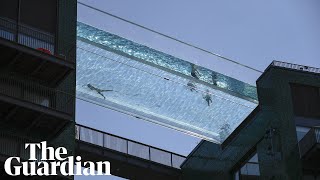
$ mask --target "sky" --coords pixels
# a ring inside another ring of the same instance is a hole
[[[248,0],[237,1],[205,0],[200,1],[192,0],[164,0],[160,1],[148,0],[138,0],[134,1],[126,0],[79,0],[82,2],[160,32],[237,61],[262,71],[270,64],[272,60],[277,60],[317,67],[320,67],[320,1],[316,0],[303,1],[299,0],[270,0],[266,1]],[[80,21],[123,37],[211,69],[254,85],[260,73],[238,66],[202,52],[134,26],[89,9],[78,4],[78,21]],[[186,155],[196,146],[200,139],[166,128],[108,110],[82,101],[78,101],[76,119],[78,123],[115,134],[181,154]],[[117,179],[114,177],[91,177],[77,176],[75,180],[96,179]]]

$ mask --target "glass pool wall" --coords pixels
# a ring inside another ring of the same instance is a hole
[[[136,43],[118,36],[85,24],[78,21],[77,32],[78,38],[85,40],[96,43],[97,45],[101,45],[105,49],[133,58],[138,59],[147,63],[155,65],[158,67],[166,69],[179,74],[191,77],[192,67],[196,67],[198,75],[198,80],[208,84],[210,84],[218,88],[224,89],[235,94],[257,101],[257,95],[256,88],[253,86],[243,82],[216,72],[210,70],[201,66],[197,66],[189,62],[164,53],[153,49],[149,47]]]
[[[257,96],[255,87],[237,80],[202,67],[196,66],[189,62],[155,50],[85,24],[78,22],[77,61],[77,96],[88,101],[131,115],[137,118],[146,120],[218,143],[223,141],[250,113],[257,105]],[[191,76],[192,69],[196,69],[197,77]]]
[[[180,76],[179,73],[172,73],[123,55],[111,51],[107,48],[99,47],[95,44],[78,40],[77,57],[77,96],[109,108],[114,109],[139,118],[147,120],[172,128],[218,143],[224,140],[244,119],[257,105],[255,102],[231,95],[223,91],[213,88],[209,85],[195,82],[192,77],[186,76]],[[212,103],[208,104],[204,98],[208,93],[211,97]],[[104,90],[112,90],[99,93],[97,89]],[[188,86],[191,82],[194,86]],[[89,87],[96,87],[96,90]]]

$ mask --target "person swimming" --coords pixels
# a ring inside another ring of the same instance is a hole
[[[114,91],[112,90],[103,90],[93,86],[94,85],[88,84],[87,83],[87,87],[91,90],[95,91],[99,94],[105,99],[106,99],[104,95],[103,96],[102,92]]]
[[[217,74],[213,72],[212,71],[211,78],[212,76],[212,81],[213,85],[216,85],[217,87],[217,81],[218,77],[217,79]]]
[[[212,104],[212,100],[209,90],[206,90],[206,94],[203,98],[205,99],[208,104],[209,107],[211,102]]]
[[[196,87],[197,88],[195,84],[191,81],[187,83],[187,85],[189,88],[189,89],[191,92],[196,91]]]
[[[201,78],[200,77],[200,74],[196,68],[196,65],[194,64],[192,64],[191,75],[193,77],[197,79]]]

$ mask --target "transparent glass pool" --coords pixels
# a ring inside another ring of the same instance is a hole
[[[188,62],[163,53],[89,26],[78,22],[77,61],[77,96],[92,102],[129,114],[138,118],[150,121],[194,135],[215,142],[222,142],[245,118],[257,105],[255,87],[249,85],[239,81],[201,67],[197,67],[200,77],[198,80],[190,75],[192,64]],[[113,90],[103,92],[99,93],[100,90]]]

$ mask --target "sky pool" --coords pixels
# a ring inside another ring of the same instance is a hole
[[[146,120],[197,136],[218,143],[224,140],[246,117],[257,105],[257,96],[255,87],[211,70],[194,65],[189,62],[155,50],[120,37],[84,24],[78,22],[77,35],[78,33],[77,50],[77,96],[88,101],[131,115],[137,118]],[[193,69],[196,69],[196,76],[192,75]]]

